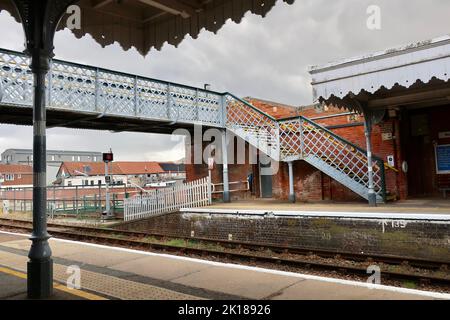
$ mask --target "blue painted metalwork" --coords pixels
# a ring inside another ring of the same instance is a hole
[[[340,137],[331,131],[304,117],[295,117],[278,120],[230,93],[221,93],[169,82],[53,59],[46,81],[47,108],[100,115],[110,115],[171,122],[222,128],[232,132],[277,161],[285,161],[304,160],[329,175],[366,199],[368,195],[368,184],[367,151]],[[32,74],[29,68],[29,58],[21,53],[0,49],[0,104],[31,108],[33,92]],[[379,203],[385,200],[384,162],[376,157],[373,166],[375,190]]]

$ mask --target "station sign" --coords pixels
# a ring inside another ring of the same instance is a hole
[[[448,145],[435,145],[436,165],[436,170],[437,174],[450,174],[450,144],[446,144]]]
[[[450,131],[446,131],[448,132],[439,132],[439,139],[449,139],[450,137]]]

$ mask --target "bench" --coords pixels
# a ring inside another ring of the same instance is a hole
[[[450,187],[446,187],[448,188],[439,188],[439,192],[440,191],[443,193],[443,197],[446,198],[447,198],[447,192],[448,192],[450,191]]]

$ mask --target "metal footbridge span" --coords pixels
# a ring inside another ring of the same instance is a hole
[[[230,93],[220,93],[179,84],[53,59],[46,81],[47,123],[49,127],[63,127],[123,131],[134,131],[164,133],[170,133],[179,128],[191,128],[196,125],[226,129],[232,132],[275,160],[291,163],[296,160],[304,160],[361,196],[368,200],[369,186],[369,175],[373,174],[374,188],[378,203],[386,200],[386,194],[383,159],[375,158],[372,167],[368,167],[367,151],[353,144],[307,118],[299,116],[286,119],[276,119]],[[33,80],[29,58],[22,53],[0,49],[0,97],[1,123],[32,125]]]

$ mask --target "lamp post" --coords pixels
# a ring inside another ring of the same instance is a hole
[[[113,217],[113,213],[112,215],[110,204],[110,200],[109,185],[111,181],[111,177],[109,174],[109,163],[113,161],[113,154],[111,148],[109,153],[103,153],[103,160],[105,164],[105,210],[103,213],[106,219],[112,219]]]
[[[46,76],[50,68],[50,61],[54,54],[54,37],[58,23],[63,16],[68,6],[76,0],[44,0],[40,1],[32,0],[13,0],[16,11],[20,17],[25,35],[26,54],[31,57],[31,70],[34,80],[33,121],[33,227],[30,239],[32,243],[28,256],[29,260],[27,264],[27,286],[29,298],[41,299],[50,297],[53,292],[53,263],[51,257],[52,253],[48,241],[50,237],[47,231],[47,215],[46,156],[46,103],[45,84]]]

